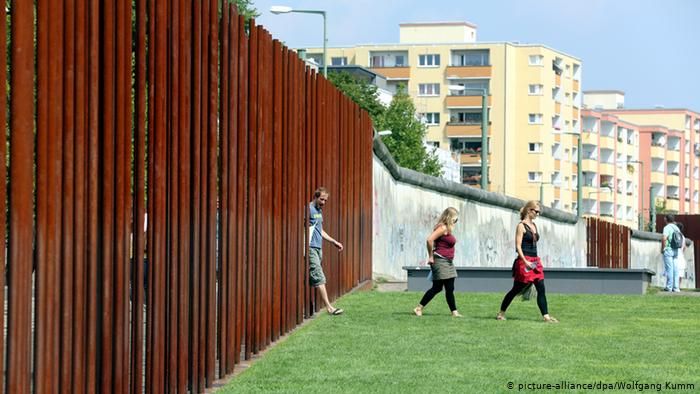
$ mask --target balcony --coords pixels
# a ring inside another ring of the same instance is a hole
[[[678,151],[670,150],[670,149],[666,151],[666,158],[669,162],[670,161],[680,162],[680,152]]]
[[[680,211],[680,200],[679,202],[678,196],[668,196],[666,199],[666,210],[670,210],[678,212]]]
[[[481,162],[481,156],[480,152],[474,151],[463,151],[460,155],[460,164],[465,165],[469,165],[467,164],[473,165],[480,164]]]
[[[580,85],[579,87],[580,82],[577,80],[573,80],[572,83],[572,88],[574,92],[578,92],[580,89]]]
[[[374,72],[383,76],[388,80],[408,80],[410,77],[410,67],[375,67],[369,68]]]
[[[599,166],[599,172],[601,175],[605,175],[614,176],[615,173],[615,169],[614,164],[606,163],[600,163]]]
[[[668,174],[665,179],[667,187],[668,186],[674,186],[678,187],[680,184],[680,178],[678,174]]]
[[[561,113],[561,103],[557,102],[555,104],[555,110],[554,108],[555,114],[560,115]]]
[[[656,171],[652,171],[651,174],[651,181],[652,183],[661,184],[665,184],[665,174],[662,172]]]
[[[458,123],[448,122],[446,126],[446,134],[448,138],[469,137],[481,137],[481,124],[474,124]],[[490,134],[490,126],[488,131]]]
[[[600,192],[591,196],[593,198],[597,197],[595,196],[597,195],[600,202],[607,202],[611,203],[615,201],[615,196],[613,192],[610,192],[605,189],[601,189]]]
[[[595,200],[597,195],[599,191],[598,187],[590,186],[585,186],[584,184],[583,189],[583,196],[582,194],[583,199],[591,199]]]
[[[665,155],[666,151],[665,147],[661,146],[652,146],[650,151],[652,159],[653,158],[662,159],[662,161],[666,157]]]
[[[446,79],[473,78],[490,78],[492,73],[492,66],[448,66],[445,71]]]
[[[597,173],[598,171],[598,163],[596,159],[584,159],[586,158],[582,159],[582,171]]]
[[[615,140],[613,137],[607,136],[601,136],[599,140],[599,146],[600,148],[604,148],[612,150],[615,150]]]
[[[573,119],[579,119],[579,110],[576,108],[572,108],[573,114]]]
[[[555,86],[560,87],[561,85],[561,75],[557,74],[555,76]]]
[[[445,104],[447,108],[482,108],[482,95],[448,95],[445,99]],[[491,106],[492,97],[489,94],[487,101],[487,105]]]
[[[598,138],[599,138],[598,134],[593,133],[589,132],[585,132],[581,134],[582,138],[582,143],[585,144],[593,145],[597,146],[598,144]]]

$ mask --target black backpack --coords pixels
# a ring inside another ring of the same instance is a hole
[[[669,240],[669,244],[672,249],[681,249],[683,245],[683,240],[684,236],[678,228],[678,227],[674,225],[674,230]]]

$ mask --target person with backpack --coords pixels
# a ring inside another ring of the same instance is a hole
[[[664,289],[667,292],[679,292],[679,276],[678,267],[676,261],[684,242],[684,236],[675,222],[675,217],[671,213],[664,216],[666,224],[663,229],[661,248],[661,252],[663,256],[664,267],[666,278],[666,283]]]

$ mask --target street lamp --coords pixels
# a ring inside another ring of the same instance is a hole
[[[312,10],[294,9],[288,6],[270,6],[270,12],[277,15],[281,14],[290,13],[300,13],[317,14],[322,15],[323,19],[323,74],[327,79],[327,41],[326,26],[327,28],[326,12],[321,10]]]
[[[377,130],[373,128],[374,133],[373,135],[373,139],[375,139],[380,136],[387,136],[392,135],[392,131],[390,130],[385,130],[377,131]]]
[[[604,187],[600,187],[599,190],[591,191],[588,194],[587,198],[590,199],[590,196],[594,194],[605,193],[603,192],[611,193],[613,192],[613,188],[610,186],[602,186]],[[598,207],[598,210],[600,216],[600,207]]]
[[[577,142],[577,219],[580,219],[582,216],[582,192],[583,194],[582,185],[582,138],[581,133],[565,132],[561,134],[575,135],[578,137]]]
[[[608,193],[612,193],[613,190],[611,186],[604,186],[600,187],[600,190],[592,191],[591,190],[588,194],[588,199],[590,199],[590,196],[593,194],[604,193],[604,192]],[[603,190],[604,189],[606,190]]]
[[[488,124],[488,93],[487,89],[479,88],[467,88],[461,85],[448,85],[448,90],[467,91],[471,91],[480,92],[482,99],[481,146],[481,189],[486,191],[488,186],[488,134],[487,130]]]
[[[631,160],[627,161],[621,161],[617,163],[629,164],[636,163],[640,164],[640,194],[641,206],[638,211],[638,227],[641,232],[643,229],[643,204],[644,196],[643,198],[644,188],[644,162],[637,160]],[[651,221],[651,214],[652,216],[651,203],[653,198],[652,193],[652,188],[650,185],[650,223]]]

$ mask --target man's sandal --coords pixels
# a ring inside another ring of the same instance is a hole
[[[559,323],[558,319],[557,319],[553,317],[549,316],[548,318],[544,318],[544,322],[547,323]]]

